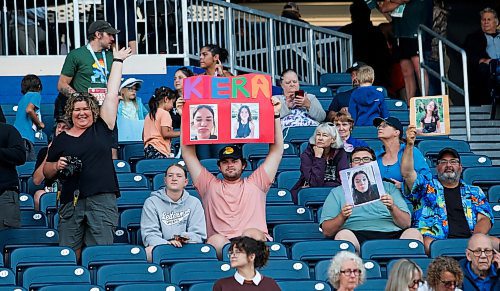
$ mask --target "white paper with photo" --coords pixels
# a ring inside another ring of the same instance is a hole
[[[384,194],[384,189],[378,165],[376,161],[355,167],[340,171],[341,180],[346,202],[346,204],[354,205],[354,207],[371,203],[380,200],[380,196]]]

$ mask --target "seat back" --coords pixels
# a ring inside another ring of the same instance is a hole
[[[194,244],[190,243],[191,244],[186,244],[181,248],[177,248],[171,245],[157,245],[153,250],[152,254],[153,262],[163,267],[171,265],[178,262],[183,262],[187,261],[191,262],[196,261],[217,261],[217,257],[215,248],[212,245],[199,243]]]
[[[266,204],[269,205],[291,205],[293,204],[292,197],[290,191],[286,189],[275,188],[271,187],[273,188],[270,188],[266,196]]]
[[[291,258],[295,260],[310,261],[314,262],[315,261],[331,259],[334,256],[341,251],[346,251],[355,252],[355,248],[351,242],[340,240],[323,240],[321,241],[306,241],[294,243],[291,248]]]
[[[135,284],[130,284],[118,286],[113,290],[116,291],[138,291],[136,290],[145,291],[156,291],[160,290],[171,291],[181,291],[180,287],[174,284],[166,283],[133,283]],[[210,289],[205,289],[208,290]]]
[[[295,184],[296,184],[300,177],[301,173],[298,169],[294,171],[287,171],[279,173],[277,177],[277,187],[289,190],[291,190]]]
[[[184,165],[184,162],[181,162],[181,159],[170,158],[168,159],[145,159],[138,161],[135,168],[135,172],[144,175],[148,177],[152,177],[157,174],[161,173],[165,173],[166,169],[172,164],[180,164]]]
[[[188,285],[205,282],[213,282],[221,278],[232,276],[234,272],[228,263],[219,261],[200,261],[196,262],[182,262],[174,264],[170,270],[170,282],[182,287]]]
[[[146,263],[129,263],[125,264],[112,264],[101,266],[97,271],[96,283],[101,286],[105,286],[106,289],[112,289],[117,286],[122,285],[127,285],[133,283],[145,283],[147,282],[164,283],[164,275],[160,266],[156,264]]]
[[[81,255],[82,266],[86,267],[91,271],[96,269],[100,266],[108,264],[112,264],[136,262],[145,263],[147,260],[144,248],[140,246],[123,244],[124,245],[97,245],[84,248]]]
[[[291,205],[282,205],[278,206],[270,206],[266,207],[266,220],[268,225],[274,225],[284,223],[296,223],[313,222],[313,216],[311,210],[307,208],[301,206]]]
[[[128,191],[120,191],[120,196],[117,200],[117,205],[120,211],[131,208],[142,208],[146,199],[151,196],[151,191],[149,190],[132,190]]]
[[[420,241],[407,239],[397,239],[393,240],[389,239],[379,239],[375,240],[369,240],[364,242],[361,246],[361,253],[362,259],[384,260],[388,260],[392,258],[409,258],[428,257],[425,253],[423,244]]]
[[[276,225],[273,229],[273,233],[274,241],[279,242],[285,244],[289,244],[301,241],[316,240],[321,240],[326,239],[320,229],[319,224],[315,223],[304,223],[300,224],[300,228],[297,224],[292,224],[282,224]]]
[[[427,270],[429,265],[432,261],[432,259],[430,258],[412,258],[411,261],[412,261],[418,265],[422,270],[423,274],[427,274]],[[389,275],[396,262],[399,260],[397,259],[396,259],[389,261],[389,262],[387,266],[387,274]]]
[[[446,256],[453,257],[457,259],[465,258],[465,252],[468,243],[468,239],[457,239],[435,240],[431,242],[430,249],[430,257],[435,258],[439,256]]]
[[[267,276],[276,280],[291,280],[310,279],[309,268],[307,264],[301,261],[284,259],[277,259],[275,260],[269,260],[267,263],[260,271],[264,276]]]
[[[26,193],[21,193],[19,194],[20,208],[22,210],[33,210],[34,208],[34,201],[32,196]]]
[[[40,211],[24,209],[25,210],[21,210],[21,226],[24,227],[28,227],[32,228],[36,227],[41,228],[47,228],[48,226],[47,218],[45,214],[44,213]]]
[[[290,281],[281,281],[277,282],[282,291],[291,291],[314,290],[318,290],[329,291],[333,290],[331,286],[325,282],[324,281],[312,280],[292,280]]]
[[[39,288],[38,291],[90,291],[105,291],[105,289],[100,286],[89,284],[57,284],[59,285],[54,285],[46,286]]]
[[[117,173],[116,175],[118,182],[120,191],[121,190],[147,190],[150,188],[148,179],[144,175],[136,173]]]
[[[12,288],[12,286],[16,285],[16,277],[12,270],[10,268],[6,268],[0,267],[0,286],[11,286],[11,290]]]
[[[267,247],[268,245],[269,251],[269,259],[288,259],[287,250],[287,249],[283,244],[275,242],[266,242]],[[229,262],[229,252],[230,242],[223,247],[222,254],[222,259],[227,262]]]
[[[129,163],[125,160],[113,160],[115,172],[118,173],[130,173],[131,171],[131,167]]]
[[[320,76],[320,85],[323,86],[327,86],[332,88],[336,88],[342,86],[350,86],[352,85],[352,81],[351,76],[349,73],[326,73],[321,75]]]
[[[133,208],[125,210],[120,214],[120,219],[119,226],[126,229],[129,233],[129,241],[133,244],[137,244],[136,239],[136,234],[140,227],[141,216],[142,212],[142,208]]]
[[[481,186],[487,186],[496,185],[500,184],[500,166],[492,166],[490,167],[473,167],[465,169],[462,174],[464,182],[470,184]]]
[[[320,98],[329,98],[331,102],[331,100],[333,96],[333,94],[332,90],[328,87],[324,86],[308,85],[304,85],[300,86],[301,91],[302,89],[306,93],[314,95],[319,99]]]
[[[488,189],[488,196],[489,202],[500,202],[500,185],[494,185]]]
[[[71,284],[90,284],[90,273],[86,268],[78,266],[40,266],[28,268],[23,274],[22,285],[25,289],[37,288],[48,285]]]
[[[332,187],[309,187],[307,188],[303,188],[299,190],[298,194],[298,204],[307,207],[319,207],[323,205],[325,201],[332,189]]]

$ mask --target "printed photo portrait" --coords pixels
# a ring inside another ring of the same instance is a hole
[[[190,140],[194,141],[197,140],[218,140],[218,108],[216,104],[199,104],[197,105],[190,105]]]
[[[418,97],[412,98],[410,106],[410,123],[416,126],[417,134],[422,135],[440,135],[449,134],[449,129],[450,125],[449,120],[448,99],[447,96],[431,96],[429,97]]]
[[[250,139],[259,138],[259,103],[231,103],[231,139]]]
[[[356,167],[340,171],[343,190],[345,195],[346,203],[358,206],[374,202],[380,200],[380,195],[384,194],[384,190],[377,162],[371,162],[371,163]]]

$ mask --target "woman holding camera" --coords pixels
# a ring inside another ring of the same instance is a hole
[[[118,221],[116,198],[119,193],[117,180],[112,159],[111,149],[113,143],[112,132],[115,126],[118,104],[118,93],[122,72],[123,61],[131,55],[131,48],[118,50],[115,48],[113,52],[114,57],[107,85],[107,94],[103,104],[99,109],[97,99],[88,93],[75,93],[68,99],[65,109],[65,115],[71,127],[68,131],[62,133],[54,139],[48,153],[47,161],[44,167],[44,174],[48,179],[57,178],[61,181],[61,188],[58,197],[60,205],[59,210],[60,221],[58,226],[60,245],[72,247],[79,258],[82,246],[113,244],[113,233]]]

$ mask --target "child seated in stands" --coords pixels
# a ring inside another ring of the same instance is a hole
[[[137,97],[137,93],[140,89],[143,81],[135,78],[128,78],[121,84],[120,89],[120,93],[121,99],[119,103],[118,110],[118,115],[125,119],[134,120],[144,120],[144,119],[148,113],[148,111],[143,104],[141,98]]]
[[[348,110],[354,120],[354,125],[359,126],[372,126],[374,119],[378,117],[386,118],[389,117],[389,112],[385,106],[383,88],[372,86],[375,76],[373,68],[369,66],[362,66],[357,73],[357,78],[361,86],[352,92]]]

